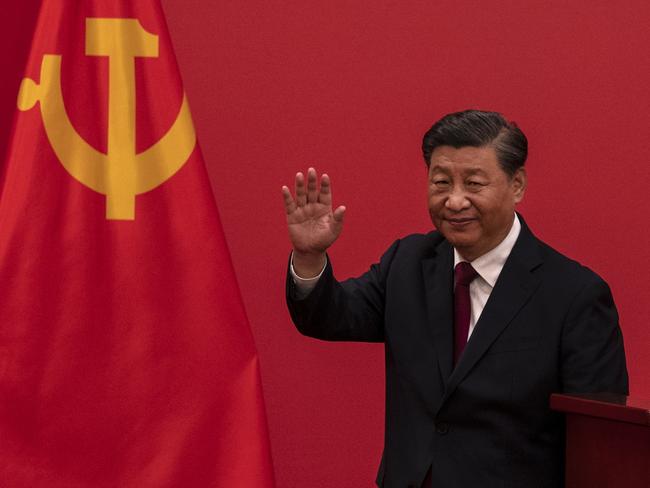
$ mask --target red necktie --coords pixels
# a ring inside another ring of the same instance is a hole
[[[468,338],[471,313],[471,306],[469,288],[470,284],[478,274],[469,262],[459,262],[455,268],[454,308],[454,363],[456,365],[465,347]]]

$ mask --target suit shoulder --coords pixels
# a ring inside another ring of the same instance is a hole
[[[397,268],[404,270],[409,266],[418,263],[422,260],[435,255],[436,250],[441,243],[446,242],[441,234],[435,230],[426,234],[418,233],[410,234],[397,239],[391,245],[382,255],[379,264],[381,268],[387,270],[393,268],[393,265],[397,264]]]
[[[410,234],[398,239],[399,251],[397,252],[404,252],[420,254],[430,253],[434,249],[442,242],[444,241],[444,238],[440,232],[436,231],[432,231],[426,234],[422,233],[418,233]]]
[[[604,279],[594,271],[580,262],[565,255],[542,241],[539,241],[541,253],[544,258],[545,266],[548,266],[549,271],[558,276],[564,276],[571,283],[581,286],[597,283],[605,283]]]

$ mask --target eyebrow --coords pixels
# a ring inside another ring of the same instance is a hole
[[[439,171],[443,172],[447,172],[448,170],[448,168],[443,167],[437,164],[433,166],[432,166],[430,170],[432,172]]]
[[[487,175],[486,171],[480,167],[472,167],[464,171],[465,174],[469,176],[477,175]],[[442,166],[438,164],[432,166],[430,170],[432,173],[438,171],[446,173],[450,171],[450,167]]]
[[[471,168],[467,170],[467,174],[470,175],[474,175],[478,174],[483,175],[487,175],[487,174],[484,169],[480,168],[481,167],[477,167],[475,168]]]

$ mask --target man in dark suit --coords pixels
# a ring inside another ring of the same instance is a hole
[[[384,451],[376,483],[385,488],[427,487],[471,488],[536,487],[554,488],[563,486],[564,425],[561,416],[548,410],[550,393],[609,392],[628,394],[628,382],[623,345],[616,309],[608,285],[593,272],[550,248],[534,236],[514,207],[523,199],[527,181],[524,167],[528,142],[517,126],[497,113],[472,110],[446,115],[424,135],[423,151],[428,170],[430,215],[437,230],[425,235],[411,235],[396,241],[370,270],[359,278],[337,282],[325,253],[341,232],[345,207],[332,208],[330,178],[322,174],[319,189],[316,170],[296,174],[295,199],[287,187],[282,187],[293,251],[287,279],[287,300],[293,321],[302,334],[328,340],[385,342],[387,394]]]

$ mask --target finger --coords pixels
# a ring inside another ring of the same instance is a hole
[[[296,203],[298,207],[304,206],[306,204],[307,198],[306,194],[305,181],[303,173],[297,172],[295,179],[295,185]]]
[[[286,214],[292,214],[297,208],[296,202],[294,200],[288,187],[283,185],[282,190]]]
[[[313,203],[317,202],[318,198],[317,178],[317,174],[315,168],[309,168],[307,174],[307,203]]]
[[[333,213],[333,217],[336,223],[342,224],[343,223],[344,215],[346,211],[346,207],[344,206],[338,206]]]
[[[329,206],[332,204],[331,185],[329,177],[327,174],[323,174],[321,178],[320,187],[320,192],[318,197],[318,201],[323,204]]]

